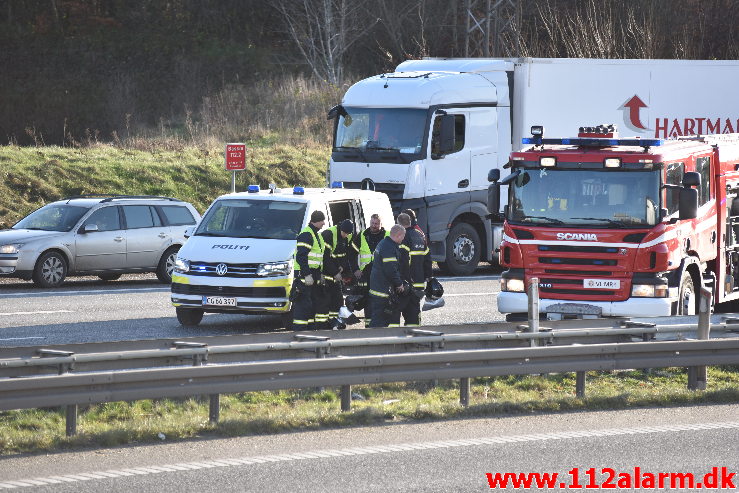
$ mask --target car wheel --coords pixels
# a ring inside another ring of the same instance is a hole
[[[171,283],[173,271],[179,248],[170,248],[164,253],[159,262],[156,272],[157,277],[160,282],[168,284]]]
[[[673,310],[674,315],[695,315],[698,311],[698,299],[690,273],[687,270],[683,272],[680,285],[678,299]]]
[[[57,252],[52,251],[44,254],[39,258],[34,269],[32,277],[34,283],[41,287],[56,287],[62,284],[67,274],[67,262],[63,255]]]
[[[181,307],[176,307],[176,315],[178,320],[181,325],[186,326],[197,326],[202,320],[204,313],[202,309],[185,308]]]
[[[481,242],[478,234],[474,227],[466,223],[458,223],[451,230],[446,241],[446,261],[439,265],[443,270],[453,275],[468,275],[474,272],[478,265],[481,255]]]
[[[121,276],[121,274],[102,274],[98,276],[101,280],[106,281],[113,281],[119,279]]]

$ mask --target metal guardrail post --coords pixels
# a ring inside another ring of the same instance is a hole
[[[77,431],[78,411],[78,405],[76,404],[66,405],[65,412],[65,433],[68,437],[76,435]],[[41,358],[52,357],[70,357],[74,355],[74,352],[69,351],[46,349],[41,349],[36,352]],[[73,364],[69,363],[64,363],[62,364],[56,365],[58,369],[58,375],[62,375],[67,373],[73,369]]]
[[[440,337],[444,335],[444,332],[428,330],[424,329],[411,329],[407,331],[407,335],[408,334],[415,337],[430,336]],[[433,342],[429,343],[429,348],[430,352],[435,352],[444,347],[443,341],[441,342]],[[431,386],[434,387],[438,386],[438,379],[432,379],[431,382]]]
[[[341,402],[341,408],[342,412],[347,412],[351,410],[351,385],[343,385],[340,390]]]
[[[586,375],[586,371],[577,371],[576,374],[576,397],[585,397]]]
[[[699,306],[698,321],[697,338],[700,340],[705,340],[710,338],[710,328],[711,304],[712,292],[704,287],[701,287],[699,294]],[[707,385],[707,366],[688,367],[688,388],[691,390],[705,390]]]
[[[539,333],[539,293],[538,291],[539,279],[535,277],[529,280],[529,284],[527,288],[528,302],[528,325],[527,332],[535,333]],[[533,348],[538,345],[537,339],[532,338],[530,344]]]
[[[330,337],[326,336],[311,335],[301,334],[295,334],[293,339],[303,342],[321,342],[330,340]],[[321,359],[325,358],[330,352],[330,347],[323,346],[319,346],[314,348],[316,358]],[[324,391],[325,387],[316,387],[316,391],[320,393]],[[342,411],[343,409],[343,396],[342,398]]]
[[[470,378],[466,377],[460,378],[460,404],[464,407],[468,407],[470,400]]]
[[[220,416],[220,394],[209,394],[209,421],[212,423],[218,423]],[[187,348],[207,348],[207,343],[190,342],[176,341],[172,344],[178,349]],[[203,354],[192,354],[193,366],[201,366],[207,362],[207,353]]]

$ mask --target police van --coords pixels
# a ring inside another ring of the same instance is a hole
[[[297,187],[281,190],[271,185],[269,189],[261,191],[258,185],[250,185],[246,192],[232,193],[218,197],[209,207],[197,227],[188,231],[190,237],[178,253],[171,284],[171,302],[175,306],[178,320],[182,325],[194,326],[200,323],[204,313],[280,314],[288,327],[292,318],[289,296],[292,285],[297,234],[308,224],[311,213],[318,209],[326,215],[326,227],[337,225],[347,218],[354,222],[356,231],[361,231],[369,226],[370,217],[375,213],[379,215],[386,230],[395,222],[388,197],[382,193],[366,190],[346,190],[337,182],[330,188],[309,188]]]

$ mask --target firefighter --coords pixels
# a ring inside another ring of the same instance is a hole
[[[290,296],[293,300],[293,327],[298,330],[317,330],[318,326],[328,320],[328,313],[322,313],[321,307],[324,303],[321,274],[325,247],[322,236],[318,233],[325,223],[325,216],[322,211],[316,210],[311,213],[309,225],[302,229],[297,237],[297,241],[294,268],[295,272],[293,287],[297,294]],[[321,312],[317,313],[318,308]]]
[[[372,318],[369,327],[399,326],[400,314],[400,307],[398,303],[390,304],[392,291],[397,295],[403,295],[405,290],[400,274],[399,263],[399,247],[405,236],[405,228],[396,224],[391,228],[389,236],[382,239],[375,249],[373,256],[373,266],[370,279],[369,290],[369,302]],[[393,300],[397,297],[393,296]]]
[[[382,239],[388,236],[389,233],[382,227],[381,220],[378,214],[372,214],[369,227],[353,237],[351,244],[356,255],[350,255],[350,264],[358,285],[359,291],[366,296],[368,291],[371,274],[373,257],[373,252]],[[364,302],[365,326],[370,326],[371,320],[371,309],[368,297]]]
[[[410,292],[402,300],[401,313],[405,326],[419,326],[421,308],[420,303],[424,293],[426,282],[432,275],[432,262],[425,241],[425,237],[413,226],[411,216],[402,212],[397,218],[398,224],[405,228],[405,237],[399,247],[400,255],[400,271],[402,279],[410,285]]]
[[[428,240],[425,233],[421,227],[418,223],[416,214],[414,210],[410,209],[406,209],[401,212],[407,214],[410,218],[412,227],[423,237],[425,245],[428,246]]]
[[[342,289],[344,274],[350,272],[347,253],[354,231],[354,223],[346,218],[340,225],[335,225],[322,232],[325,248],[323,260],[323,276],[325,284],[326,301],[328,306],[328,321],[324,328],[328,329],[334,327],[339,315],[339,310],[344,304]]]

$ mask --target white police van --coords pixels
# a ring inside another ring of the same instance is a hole
[[[344,219],[352,219],[358,232],[368,227],[370,218],[374,213],[379,215],[386,230],[395,222],[388,197],[382,193],[364,190],[346,190],[338,183],[329,188],[296,188],[280,190],[273,186],[263,191],[256,185],[250,185],[247,191],[220,196],[212,203],[195,230],[188,231],[190,237],[178,253],[171,285],[171,302],[175,306],[178,320],[182,325],[193,326],[201,322],[204,312],[256,314],[274,313],[281,314],[286,325],[290,325],[292,317],[289,296],[292,285],[297,234],[306,226],[313,211],[320,210],[326,215],[326,227],[341,223]]]

